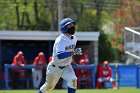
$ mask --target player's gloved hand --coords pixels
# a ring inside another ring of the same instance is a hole
[[[74,55],[82,55],[83,53],[82,54],[82,49],[80,48],[76,48],[74,51]]]

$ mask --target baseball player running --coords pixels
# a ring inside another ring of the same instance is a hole
[[[82,52],[81,48],[74,49],[76,45],[77,39],[75,35],[74,37],[75,30],[75,26],[76,24],[74,20],[70,18],[64,18],[60,23],[60,27],[62,34],[56,38],[53,48],[53,51],[52,62],[49,63],[47,68],[46,77],[46,81],[41,87],[39,90],[39,93],[48,93],[48,91],[53,89],[57,83],[60,78],[61,77],[67,81],[68,87],[68,93],[76,93],[77,83],[77,78],[73,69],[71,65],[73,52],[76,55],[81,55],[82,53]]]

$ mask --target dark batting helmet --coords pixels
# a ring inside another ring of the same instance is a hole
[[[76,24],[74,20],[70,18],[67,18],[63,19],[60,23],[60,28],[62,33],[66,33],[68,29],[67,26],[67,24],[72,23],[74,23],[74,26]]]

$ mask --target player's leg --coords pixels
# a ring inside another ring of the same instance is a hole
[[[12,89],[17,89],[19,85],[18,82],[19,84],[19,77],[18,79],[19,75],[19,72],[15,72],[11,70],[10,71],[12,72],[10,72],[12,83]]]
[[[100,76],[97,80],[97,86],[96,87],[97,89],[102,87],[103,78],[100,78]]]
[[[58,79],[54,78],[46,77],[50,79],[47,79],[45,83],[42,85],[40,89],[41,93],[46,93],[50,90],[54,89],[54,87],[55,87],[57,83],[60,78],[56,78]]]
[[[32,74],[33,86],[35,89],[35,84],[36,80],[35,77],[36,79],[35,75],[36,77],[35,73],[36,75],[35,70],[33,67],[32,72]]]
[[[36,88],[38,87],[36,87],[37,83],[37,72],[33,67],[32,72],[33,83],[33,87]]]
[[[59,69],[61,68],[56,67],[51,66],[53,65],[49,65],[47,69],[46,76],[46,81],[45,82],[41,87],[39,91],[39,93],[47,93],[48,91],[53,89],[57,83],[60,78],[62,74],[62,70]]]
[[[91,88],[91,77],[88,77],[87,80],[87,84],[88,88]]]
[[[68,93],[75,93],[77,88],[77,78],[72,67],[71,66],[70,64],[69,66],[67,66],[64,70],[62,77],[64,79],[68,82]]]
[[[50,76],[47,76],[46,82],[43,84],[39,90],[39,93],[48,93],[48,91],[53,89],[58,81],[60,79],[55,79]]]
[[[41,82],[42,78],[42,70],[38,70],[38,78],[37,82],[38,80],[37,84],[37,88],[38,88]]]
[[[112,85],[113,89],[116,89],[116,84],[113,78],[110,78],[110,82],[112,82]]]
[[[67,81],[63,79],[62,83],[62,87],[63,89],[67,89]]]

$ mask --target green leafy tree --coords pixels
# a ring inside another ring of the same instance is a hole
[[[98,31],[98,27],[97,23],[98,19],[96,19],[96,10],[89,10],[84,13],[82,14],[81,15],[79,19],[78,26],[77,30],[80,31]]]
[[[106,35],[108,36],[109,43],[111,44],[112,52],[114,56],[112,61],[115,60],[119,60],[120,54],[124,52],[123,41],[123,30],[125,26],[131,27],[135,26],[134,27],[139,25],[139,19],[138,17],[140,16],[140,12],[138,11],[140,8],[140,1],[134,0],[120,0],[117,2],[111,2],[113,3],[117,3],[119,7],[114,8],[111,10],[107,10],[105,9],[102,13],[101,23],[100,27],[102,32]],[[109,59],[112,59],[110,56]],[[98,55],[101,56],[102,58],[102,55]],[[101,50],[100,48],[99,51]]]

